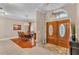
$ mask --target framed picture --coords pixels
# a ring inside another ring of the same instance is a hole
[[[13,24],[13,30],[21,30],[21,25],[15,24]]]

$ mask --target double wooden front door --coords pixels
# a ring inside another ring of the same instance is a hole
[[[46,27],[47,25],[46,29],[47,28],[46,34],[48,35],[46,36],[47,38],[47,43],[49,43],[57,45],[64,47],[69,48],[69,44],[70,32],[70,20],[68,19],[64,20],[57,21],[47,22]]]

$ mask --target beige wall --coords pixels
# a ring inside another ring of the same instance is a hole
[[[20,24],[22,27],[22,31],[26,31],[28,29],[24,28],[27,26],[23,24],[26,22],[18,20],[7,17],[2,17],[1,15],[0,20],[0,39],[8,38],[12,37],[17,36],[17,32],[13,30],[13,24]]]
[[[37,29],[37,42],[36,40],[37,46],[40,46],[40,43],[43,42],[44,42],[45,38],[45,21],[46,15],[40,11],[38,11],[37,14],[37,27],[36,25]]]
[[[31,31],[34,31],[36,34],[36,22],[32,22],[31,27]]]
[[[75,20],[76,24],[75,22],[76,26],[76,28],[77,32],[76,30],[77,35],[76,33],[77,37],[79,43],[79,4],[77,4],[77,13],[76,11],[77,15],[77,19]]]
[[[75,21],[77,18],[76,10],[77,11],[76,5],[78,4],[72,4],[68,5],[62,8],[65,10],[66,10],[71,18],[71,22],[74,23],[75,23]]]

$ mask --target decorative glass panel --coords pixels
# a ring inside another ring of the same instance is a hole
[[[49,34],[50,36],[53,35],[53,26],[50,25],[48,29],[49,29]]]
[[[65,25],[64,24],[60,24],[59,29],[59,33],[61,37],[64,37],[65,33]]]

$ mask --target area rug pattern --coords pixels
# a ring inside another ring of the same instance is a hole
[[[69,55],[69,48],[66,48],[52,44],[48,43],[44,45],[42,43],[42,47],[43,47],[51,51],[52,52],[58,53],[60,55]]]

